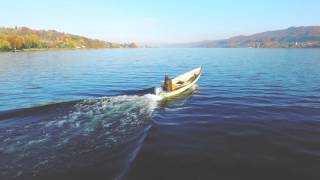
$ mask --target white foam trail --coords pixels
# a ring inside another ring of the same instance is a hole
[[[24,128],[14,125],[6,127],[6,131],[2,131],[0,138],[0,142],[4,142],[0,146],[0,152],[12,157],[10,161],[0,162],[0,168],[6,169],[7,165],[13,168],[11,170],[7,169],[8,175],[12,177],[15,175],[20,177],[26,174],[39,171],[47,166],[40,162],[55,163],[55,158],[58,163],[60,158],[81,156],[83,152],[98,151],[97,149],[110,147],[135,137],[144,132],[144,129],[150,125],[153,112],[157,107],[161,97],[153,94],[149,94],[141,96],[126,96],[128,95],[83,100],[73,106],[67,114],[54,117],[48,117],[49,120],[36,122],[25,123]],[[20,169],[22,173],[15,174],[23,162],[23,169]],[[87,145],[82,146],[83,142]]]

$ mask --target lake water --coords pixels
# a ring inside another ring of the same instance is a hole
[[[78,179],[124,179],[128,180],[155,179],[246,179],[267,179],[320,179],[320,49],[112,49],[110,50],[93,50],[41,52],[0,53],[0,179],[58,179],[63,180]],[[170,101],[159,101],[153,93],[155,87],[159,86],[165,73],[173,77],[201,65],[205,68],[195,91]]]

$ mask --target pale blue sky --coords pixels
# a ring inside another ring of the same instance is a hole
[[[158,0],[92,0],[88,1],[84,0],[28,0],[14,1],[4,0],[0,0],[0,26],[12,27],[15,26],[25,26],[37,29],[53,29],[70,33],[117,42],[186,42],[210,39],[219,39],[241,34],[249,34],[262,31],[286,28],[292,26],[320,25],[320,0],[281,0],[277,1],[257,0],[244,0],[240,1],[232,0]]]

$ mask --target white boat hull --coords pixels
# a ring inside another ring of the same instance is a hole
[[[197,76],[193,81],[182,87],[175,90],[169,92],[165,91],[162,91],[158,94],[163,98],[168,98],[176,96],[182,93],[191,88],[196,84],[200,77],[202,72],[202,67],[200,67],[193,70],[179,76],[173,79],[172,78],[172,83],[175,83],[179,81],[183,81],[186,80],[191,77],[195,75]]]

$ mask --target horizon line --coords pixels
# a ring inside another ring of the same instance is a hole
[[[27,28],[31,30],[40,31],[58,31],[56,32],[72,35],[80,36],[91,39],[104,41],[106,42],[123,44],[130,43],[135,43],[141,45],[147,46],[148,45],[175,45],[193,43],[203,42],[210,41],[216,41],[229,39],[234,37],[243,36],[249,36],[266,32],[270,32],[274,31],[285,30],[292,28],[309,27],[319,27],[320,25],[308,25],[290,26],[285,28],[260,31],[261,32],[247,33],[243,33],[239,34],[233,33],[233,35],[231,35],[221,38],[204,39],[185,41],[157,41],[132,41],[126,40],[112,41],[105,38],[98,38],[85,35],[76,33],[72,33],[57,29],[47,28],[49,29],[39,28],[32,28],[24,25],[20,26],[14,25],[16,26],[0,26],[0,28]]]

